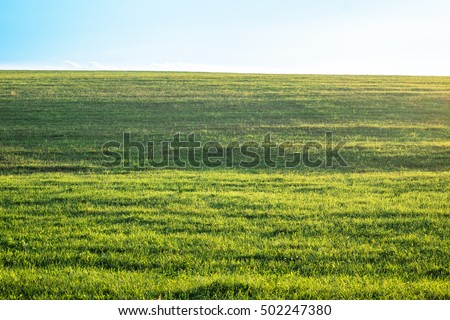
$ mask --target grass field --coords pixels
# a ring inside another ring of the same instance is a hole
[[[38,72],[0,71],[0,299],[391,299],[450,299],[450,77],[315,76],[121,72]],[[103,168],[101,147],[105,141],[121,139],[123,132],[130,132],[137,141],[169,139],[176,132],[199,134],[202,141],[260,141],[269,131],[278,142],[322,141],[325,131],[332,131],[335,139],[347,141],[341,153],[350,167],[310,168],[303,166],[291,169],[275,168],[160,169],[144,168]]]

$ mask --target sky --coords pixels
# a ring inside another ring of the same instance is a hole
[[[2,0],[0,7],[0,69],[111,70],[202,71],[267,73],[439,75],[450,76],[450,0],[376,0],[295,0],[224,0],[220,1],[206,0],[130,0],[126,1],[98,0],[55,1],[51,0]]]

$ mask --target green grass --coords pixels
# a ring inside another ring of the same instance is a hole
[[[405,299],[450,299],[450,77],[309,76],[120,72],[34,72],[0,71],[0,299]],[[214,139],[222,142],[260,140],[269,131],[277,142],[290,141],[300,144],[310,140],[322,142],[324,131],[332,131],[336,140],[348,140],[342,154],[351,167],[276,169],[144,169],[102,168],[101,145],[108,140],[119,140],[123,132],[131,132],[135,140],[166,139],[176,132],[200,134],[202,142]]]

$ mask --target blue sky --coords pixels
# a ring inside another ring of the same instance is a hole
[[[328,0],[212,1],[194,0],[178,1],[174,0],[146,1],[140,0],[118,1],[103,1],[3,0],[0,5],[0,69],[60,69],[169,70],[244,72],[283,73],[360,74],[450,75],[450,0],[409,1],[399,0],[385,1]]]

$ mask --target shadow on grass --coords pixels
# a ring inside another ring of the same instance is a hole
[[[60,165],[56,166],[26,166],[4,167],[0,167],[0,173],[10,174],[21,173],[49,173],[58,172],[67,173],[92,172],[93,168],[88,166],[63,166]]]
[[[239,298],[252,299],[257,299],[257,289],[252,287],[247,284],[241,283],[226,283],[218,281],[215,281],[209,284],[196,287],[189,290],[181,290],[169,293],[162,295],[163,299],[189,300],[208,299],[235,299]]]

